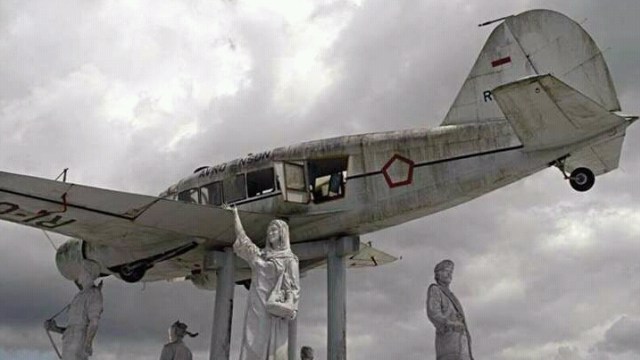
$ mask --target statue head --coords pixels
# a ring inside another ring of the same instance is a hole
[[[447,286],[451,283],[452,279],[453,269],[454,271],[454,265],[453,261],[447,259],[440,262],[435,266],[434,270],[434,274],[436,282],[441,285]]]
[[[285,221],[276,219],[271,221],[267,229],[267,234],[266,238],[265,251],[267,254],[271,252],[285,251],[290,250],[289,228]]]
[[[189,327],[184,323],[183,323],[178,320],[171,325],[169,329],[169,338],[170,342],[172,342],[183,339],[185,335],[189,335],[190,337],[194,337],[198,335],[198,333],[193,334],[187,331],[187,327]]]
[[[314,353],[313,349],[309,346],[304,346],[301,348],[300,355],[300,359],[303,360],[314,360]]]
[[[82,262],[80,270],[78,277],[75,281],[78,286],[82,289],[87,289],[93,286],[95,281],[100,275],[100,265],[94,261],[85,259]]]

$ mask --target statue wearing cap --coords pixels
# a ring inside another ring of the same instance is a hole
[[[192,337],[198,336],[198,333],[191,333],[187,331],[187,325],[177,320],[169,329],[169,342],[163,348],[161,353],[160,360],[192,360],[192,354],[189,348],[182,341],[185,335]]]
[[[309,346],[302,346],[300,353],[300,360],[314,360],[314,349]]]
[[[96,262],[89,260],[83,260],[82,264],[78,277],[75,281],[76,285],[80,288],[80,292],[76,295],[68,306],[68,325],[65,327],[59,327],[53,318],[45,322],[45,328],[49,331],[61,333],[63,342],[61,360],[85,360],[93,354],[92,343],[98,329],[98,323],[103,310],[103,299],[101,291],[101,286],[95,286],[94,281],[100,276],[100,267]]]
[[[436,355],[436,360],[473,360],[471,348],[471,340],[462,306],[449,287],[452,279],[454,264],[451,260],[444,260],[436,265],[434,271],[436,283],[429,286],[426,304],[427,315],[429,319],[433,324],[436,330],[436,337],[435,341]]]

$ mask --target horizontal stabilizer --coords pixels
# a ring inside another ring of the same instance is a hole
[[[356,253],[347,257],[346,260],[346,266],[349,268],[355,268],[374,267],[391,263],[397,260],[399,258],[372,247],[371,243],[361,243],[360,250]],[[307,264],[301,264],[302,271],[306,271],[318,268],[325,268],[327,264],[326,258],[320,259],[322,260],[308,262]]]
[[[625,119],[610,112],[602,106],[556,78],[552,75],[542,75],[529,77],[507,84],[498,87],[492,91],[496,101],[522,143],[526,150],[537,150],[558,147],[588,139],[625,123]]]
[[[587,167],[596,175],[600,175],[616,169],[619,163],[623,142],[625,135],[623,131],[619,136],[597,144],[589,146],[578,151],[571,153],[565,162],[565,169],[570,172],[579,167]]]

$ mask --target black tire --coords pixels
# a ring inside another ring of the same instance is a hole
[[[146,267],[142,266],[135,267],[124,267],[120,270],[119,274],[122,280],[129,283],[135,283],[141,280],[144,276],[146,272]]]
[[[571,172],[569,181],[572,188],[577,191],[582,192],[587,191],[592,188],[595,182],[595,176],[591,170],[587,168],[581,167],[577,168]]]

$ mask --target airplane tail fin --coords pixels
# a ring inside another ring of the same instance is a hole
[[[579,24],[559,13],[548,10],[532,10],[513,16],[507,17],[490,35],[447,115],[441,125],[450,125],[483,122],[495,120],[504,120],[505,116],[499,107],[492,92],[494,88],[532,76],[550,74],[596,103],[608,112],[619,111],[620,107],[610,74],[602,53],[593,40]]]

